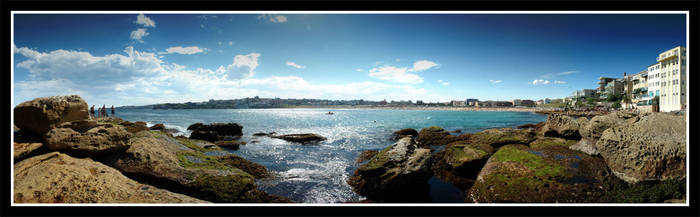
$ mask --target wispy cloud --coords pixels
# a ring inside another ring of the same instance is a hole
[[[286,65],[289,66],[299,69],[305,68],[305,66],[303,66],[299,65],[294,62],[290,61],[288,61],[287,60]]]
[[[550,79],[557,76],[561,76],[568,75],[576,73],[580,72],[579,71],[573,70],[572,71],[568,71],[552,73],[547,73],[540,76],[541,78]]]
[[[532,81],[531,84],[536,85],[545,85],[550,83],[550,81],[548,80],[538,79],[536,79]]]
[[[567,71],[558,73],[556,74],[560,75],[568,75],[573,74],[579,72],[577,71]]]
[[[177,46],[175,47],[171,47],[166,49],[166,52],[158,52],[158,54],[179,54],[190,55],[204,52],[208,49],[204,48],[201,48],[196,46],[192,46],[186,47]]]
[[[145,27],[155,27],[156,24],[155,21],[154,21],[148,17],[147,18],[144,14],[140,14],[137,16],[137,20],[134,22],[137,24],[142,25]]]
[[[450,84],[449,82],[441,80],[438,80],[438,83],[443,84],[441,85],[446,86]]]
[[[150,35],[149,34],[145,28],[139,28],[139,29],[132,31],[130,35],[130,38],[139,42],[141,43],[145,42],[143,40],[143,37]]]
[[[493,84],[497,84],[502,82],[502,80],[489,80],[489,82]]]
[[[553,83],[556,84],[565,84],[568,82],[564,81],[555,80]]]
[[[431,61],[425,60],[418,60],[420,61],[416,61],[413,65],[413,68],[412,68],[407,71],[411,72],[415,72],[424,71],[431,68],[439,66],[437,63]]]
[[[287,17],[282,15],[264,14],[259,16],[258,15],[258,19],[262,19],[273,23],[283,23],[287,22]]]

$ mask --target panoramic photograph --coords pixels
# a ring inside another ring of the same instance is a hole
[[[205,12],[120,11],[98,12],[12,12],[11,77],[12,149],[10,196],[13,205],[98,204],[286,205],[439,205],[488,206],[494,204],[621,204],[688,205],[688,38],[688,12],[556,13],[390,12]]]

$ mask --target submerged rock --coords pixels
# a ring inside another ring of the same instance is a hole
[[[395,141],[406,136],[414,137],[418,136],[419,132],[414,129],[410,128],[406,128],[399,130],[392,133],[393,140],[395,140]]]
[[[21,129],[31,131],[39,135],[43,135],[63,122],[67,122],[77,120],[89,119],[88,108],[87,104],[79,95],[70,95],[68,96],[55,96],[38,98],[18,104],[14,109],[14,124]]]
[[[686,173],[686,121],[684,116],[679,116],[663,113],[654,113],[649,115],[641,117],[638,122],[633,123],[629,122],[605,130],[596,144],[597,149],[617,177],[631,183],[648,180],[662,180],[684,178]]]
[[[487,162],[479,174],[474,184],[467,194],[467,201],[483,203],[504,202],[546,203],[579,202],[585,200],[588,193],[596,191],[597,185],[610,175],[603,160],[560,146],[550,146],[540,150],[534,150],[522,145],[507,145],[500,148]]]
[[[215,143],[217,146],[229,148],[236,150],[238,150],[241,144],[242,145],[246,145],[247,143],[248,142],[240,141],[218,141]]]
[[[79,127],[75,129],[83,129],[81,124],[67,124],[65,128],[54,128],[45,135],[46,147],[52,150],[72,151],[92,155],[97,155],[117,151],[124,150],[129,147],[129,138],[133,135],[120,126],[115,126],[108,124],[93,127],[85,131],[77,131],[69,127]]]
[[[328,139],[324,137],[317,134],[309,133],[305,133],[303,134],[288,134],[277,136],[270,136],[273,138],[282,139],[291,142],[293,142],[305,144],[313,144],[317,143],[321,141],[327,140]]]
[[[348,179],[348,182],[358,194],[365,196],[370,200],[382,202],[407,202],[426,201],[428,186],[427,181],[432,176],[430,168],[430,149],[419,148],[415,142],[409,137],[403,137],[394,144],[384,149],[371,158],[369,162],[356,169],[353,176]]]
[[[164,190],[148,185],[142,184],[128,178],[115,169],[89,159],[77,159],[57,152],[53,152],[24,160],[14,165],[14,202],[19,203],[207,203],[198,199]]]
[[[192,132],[189,138],[194,139],[198,139],[207,141],[212,142],[223,140],[231,140],[229,138],[236,138],[242,136],[242,126],[236,123],[216,123],[208,124],[196,123],[189,126],[186,130],[191,130]]]

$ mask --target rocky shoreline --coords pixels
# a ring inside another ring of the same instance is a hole
[[[430,203],[428,179],[434,177],[452,184],[465,192],[464,203],[506,203],[510,202],[563,203],[600,203],[685,201],[685,142],[685,115],[662,113],[640,114],[617,112],[586,115],[538,110],[548,115],[547,121],[513,128],[497,128],[471,134],[451,133],[435,125],[421,129],[398,129],[392,136],[396,142],[381,150],[370,150],[359,154],[358,167],[346,182],[368,200],[354,202],[407,202]],[[14,202],[19,203],[292,203],[288,198],[269,194],[258,189],[256,180],[277,178],[263,166],[226,151],[248,143],[238,140],[243,134],[241,125],[235,123],[191,124],[191,137],[173,136],[173,130],[157,124],[149,128],[145,122],[130,122],[115,118],[91,118],[87,111],[87,104],[77,95],[38,98],[15,106],[14,155]],[[252,135],[285,140],[300,145],[312,145],[327,139],[314,133],[281,135],[271,132]]]

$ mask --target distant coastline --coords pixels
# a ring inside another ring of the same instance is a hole
[[[553,111],[561,110],[560,109],[549,107],[463,107],[441,106],[381,106],[359,105],[301,105],[297,106],[290,106],[274,108],[171,108],[174,109],[307,109],[311,108],[316,109],[371,109],[394,110],[440,110],[463,111],[500,111],[523,112]],[[151,109],[148,107],[141,107],[143,106],[136,107],[127,106],[123,107],[118,107],[118,109]],[[160,110],[165,108],[156,108]]]

